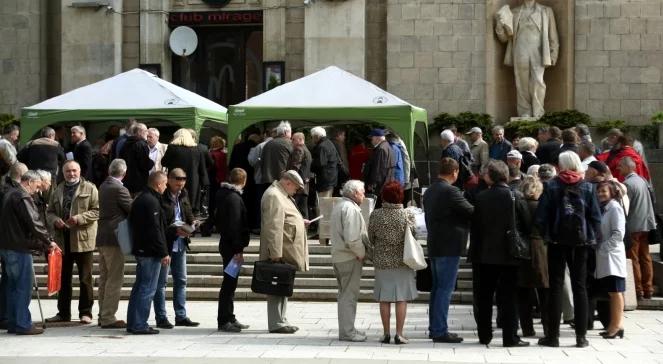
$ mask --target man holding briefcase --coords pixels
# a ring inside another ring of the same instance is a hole
[[[308,220],[304,219],[297,208],[292,196],[305,185],[296,171],[290,170],[282,174],[280,180],[274,182],[265,192],[261,201],[261,225],[260,248],[260,260],[269,260],[273,262],[280,262],[292,265],[299,271],[307,271],[309,266],[306,227]],[[268,314],[268,327],[270,333],[293,334],[299,329],[295,326],[290,325],[286,317],[287,303],[287,297],[275,296],[267,296]]]

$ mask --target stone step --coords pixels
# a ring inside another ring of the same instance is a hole
[[[222,267],[218,264],[192,264],[187,266],[187,272],[189,276],[204,274],[205,275],[222,276]],[[297,275],[302,277],[323,278],[335,277],[333,270],[330,264],[329,266],[311,266],[308,272],[298,272]],[[458,274],[458,280],[471,280],[472,276],[471,269],[467,268],[460,268]],[[253,264],[244,264],[240,272],[240,276],[251,276],[253,272]],[[135,274],[136,263],[129,262],[125,264],[125,274]],[[368,278],[374,277],[374,270],[372,266],[368,266],[363,268],[363,277]],[[35,263],[35,272],[40,273],[47,273],[47,267],[45,263]],[[93,274],[99,274],[99,268],[96,263],[93,267]],[[74,275],[76,275],[76,268],[74,268]]]
[[[337,301],[337,289],[301,288],[296,288],[291,300],[312,301]],[[203,300],[214,301],[218,300],[218,288],[203,288],[193,287],[187,289],[187,300]],[[235,301],[252,300],[265,300],[265,295],[253,293],[249,288],[238,288],[235,294]],[[454,292],[452,296],[452,303],[470,304],[472,301],[472,292]],[[374,302],[373,295],[373,291],[369,289],[362,289],[359,298],[360,302]],[[414,301],[421,303],[429,302],[429,292],[420,292],[418,296]],[[129,298],[131,287],[123,287],[121,293],[121,298],[125,300]],[[41,299],[54,299],[56,296],[47,297],[46,289],[41,288],[40,293]],[[72,291],[72,297],[76,300],[79,296],[79,287],[74,287]],[[166,295],[168,299],[172,299],[172,287],[168,287],[166,291]],[[94,293],[95,301],[97,298],[97,289]],[[167,303],[167,307],[170,307],[170,303]],[[72,308],[76,305],[72,303]],[[36,295],[32,295],[36,298]]]

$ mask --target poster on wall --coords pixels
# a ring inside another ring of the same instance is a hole
[[[285,62],[263,62],[263,91],[268,91],[278,86],[282,85],[285,81]]]

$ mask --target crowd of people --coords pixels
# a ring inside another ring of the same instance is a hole
[[[57,314],[47,322],[70,322],[73,265],[77,266],[80,284],[78,313],[81,323],[93,323],[93,251],[99,253],[98,324],[103,329],[123,329],[132,334],[158,334],[160,329],[200,325],[188,317],[186,306],[187,251],[193,232],[219,233],[219,248],[224,270],[218,302],[218,330],[237,333],[249,327],[235,318],[233,301],[238,277],[227,268],[245,263],[243,254],[253,232],[260,235],[260,260],[287,263],[299,271],[309,270],[308,232],[320,198],[339,197],[330,218],[332,266],[337,279],[339,340],[367,341],[367,334],[354,326],[363,265],[369,260],[375,268],[374,299],[379,303],[383,332],[380,343],[392,342],[391,305],[395,305],[396,326],[393,343],[408,344],[404,329],[408,302],[418,297],[415,271],[403,262],[406,234],[417,234],[416,213],[406,207],[411,204],[415,168],[401,138],[382,129],[372,129],[368,135],[369,147],[360,139],[347,143],[345,130],[312,127],[310,144],[285,121],[265,133],[249,128],[228,159],[222,137],[212,137],[209,148],[197,141],[195,130],[178,129],[169,144],[159,143],[159,130],[131,120],[122,131],[111,128],[99,151],[94,151],[82,126],[71,127],[71,145],[65,154],[54,129],[47,128],[17,153],[18,128],[8,127],[0,141],[0,173],[7,174],[0,190],[2,205],[0,224],[7,236],[0,243],[2,278],[0,285],[0,324],[12,334],[40,334],[44,330],[33,326],[28,308],[33,284],[32,252],[62,251],[63,262]],[[483,130],[475,126],[467,132],[468,141],[453,126],[440,133],[441,156],[437,178],[422,196],[431,282],[428,336],[435,342],[460,343],[464,338],[449,330],[448,313],[462,256],[467,256],[472,265],[474,312],[480,344],[489,345],[493,336],[493,300],[497,303],[496,325],[502,329],[504,347],[528,346],[520,337],[535,337],[533,317],[541,316],[544,331],[538,345],[558,347],[562,317],[575,328],[577,347],[588,346],[587,331],[593,329],[596,310],[605,330],[600,334],[607,339],[624,336],[623,315],[627,256],[633,263],[637,297],[650,298],[653,293],[649,236],[656,228],[653,194],[647,164],[636,140],[613,129],[599,147],[593,143],[587,127],[580,125],[573,129],[541,128],[536,139],[528,137],[507,140],[502,126],[494,126],[490,143],[483,140]],[[129,224],[136,263],[136,278],[131,291],[126,321],[116,318],[124,274],[125,257],[114,231],[125,221]],[[268,331],[288,335],[299,330],[287,320],[287,297],[267,296]],[[174,324],[168,319],[165,294],[168,275],[172,275]],[[374,194],[378,205],[366,222],[360,206],[368,194]],[[528,245],[528,257],[514,253],[513,244],[519,239]],[[147,322],[154,306],[156,329]]]

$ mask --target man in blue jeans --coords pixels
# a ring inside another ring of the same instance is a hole
[[[151,305],[157,288],[157,284],[162,266],[166,267],[171,263],[165,233],[166,221],[162,207],[162,193],[166,190],[167,178],[166,174],[160,171],[154,171],[148,178],[148,185],[133,202],[131,212],[128,216],[133,246],[132,252],[136,259],[136,279],[132,288],[127,313],[127,332],[138,335],[156,334],[160,332],[150,327],[147,322],[150,314]]]
[[[7,291],[6,304],[7,326],[8,333],[14,333],[18,335],[35,335],[42,334],[44,329],[33,327],[29,306],[31,300],[33,280],[33,266],[32,251],[42,252],[60,248],[52,240],[46,227],[45,222],[40,216],[31,195],[37,192],[41,184],[41,176],[33,171],[29,171],[21,176],[20,186],[7,191],[2,204],[3,217],[0,221],[0,229],[3,233],[3,237],[0,241],[0,253],[4,264],[3,268],[6,273]]]
[[[175,326],[197,327],[199,323],[191,320],[186,315],[186,283],[187,279],[186,260],[186,251],[190,241],[188,232],[175,226],[182,224],[193,226],[194,222],[194,216],[191,204],[188,198],[186,189],[184,189],[187,177],[185,171],[176,167],[169,172],[167,187],[162,196],[162,202],[167,225],[166,236],[171,262],[170,266],[162,266],[159,277],[157,289],[154,299],[154,305],[157,328],[170,329],[174,327],[167,317],[165,298],[168,271],[172,272],[173,282],[173,304],[175,312]]]
[[[423,196],[426,224],[428,233],[427,242],[428,253],[432,274],[432,287],[429,305],[429,335],[434,342],[453,343],[459,343],[464,340],[457,335],[448,331],[447,317],[452,295],[455,287],[460,258],[467,244],[471,217],[474,211],[473,207],[463,196],[459,189],[453,185],[457,180],[459,173],[459,165],[453,158],[445,157],[439,162],[439,181],[432,184]]]

